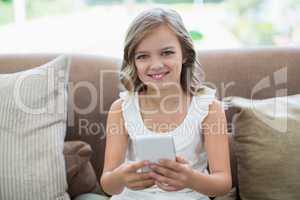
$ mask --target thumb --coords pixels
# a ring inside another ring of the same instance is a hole
[[[185,159],[180,156],[176,156],[176,161],[182,164],[188,164],[188,163]]]
[[[131,164],[130,163],[129,170],[129,171],[134,172],[143,167],[147,166],[149,163],[149,161],[138,161],[136,162],[135,162]]]

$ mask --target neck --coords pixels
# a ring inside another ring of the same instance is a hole
[[[189,95],[186,94],[181,87],[170,87],[163,89],[157,89],[148,87],[146,91],[143,92],[143,95],[145,95],[145,97],[142,101],[144,102],[144,105],[146,105],[150,107],[160,108],[160,110],[162,105],[164,109],[170,110],[170,109],[174,110],[174,108],[178,108],[181,110],[183,104],[189,102],[190,98],[189,99]]]

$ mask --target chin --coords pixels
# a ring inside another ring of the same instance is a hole
[[[171,84],[168,84],[168,82],[163,82],[159,83],[155,82],[151,82],[150,85],[148,81],[148,84],[146,84],[149,89],[149,87],[155,89],[164,90],[169,89],[170,85],[175,85],[175,83]],[[180,84],[177,85],[180,87]],[[169,83],[171,83],[170,81]]]

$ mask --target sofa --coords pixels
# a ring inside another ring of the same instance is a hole
[[[217,97],[221,100],[229,96],[238,96],[248,98],[260,99],[274,97],[279,88],[287,88],[287,95],[300,94],[300,48],[286,47],[279,48],[263,48],[241,49],[211,50],[199,50],[199,60],[205,73],[205,84],[209,86],[217,89]],[[103,167],[105,146],[105,129],[107,113],[113,101],[117,99],[118,95],[122,88],[118,81],[119,77],[118,73],[121,65],[121,59],[89,54],[69,54],[71,61],[69,89],[68,123],[66,141],[83,141],[90,145],[93,152],[90,161],[96,174],[98,180],[100,179]],[[59,53],[55,54],[4,54],[0,55],[0,73],[10,73],[35,67],[45,63],[59,55]],[[237,171],[237,164],[234,152],[232,148],[232,137],[230,137],[231,155],[231,163],[233,186],[233,193],[228,197],[221,197],[218,199],[239,199],[239,179]],[[274,83],[274,72],[283,68],[284,66],[287,70],[287,78],[286,82],[280,83]],[[238,110],[233,108],[225,109],[227,118],[229,132],[232,131],[232,121],[233,117]],[[262,80],[266,80],[270,83],[258,90],[252,89]],[[100,193],[104,194],[102,190]]]

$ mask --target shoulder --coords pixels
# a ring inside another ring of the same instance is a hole
[[[126,90],[125,91],[121,91],[119,94],[119,98],[114,101],[111,105],[110,111],[122,111],[122,106],[123,102],[126,102],[133,97],[134,93]]]
[[[108,112],[106,125],[107,135],[113,136],[115,133],[125,133],[124,135],[128,135],[124,125],[124,120],[122,112],[122,101],[124,101],[120,98],[116,100],[111,104],[111,106],[109,112]],[[122,135],[123,134],[116,134],[118,135]]]
[[[122,109],[122,104],[123,100],[120,98],[119,98],[116,100],[111,104],[110,111],[121,111]]]
[[[221,102],[215,99],[215,100],[212,101],[209,105],[209,112],[208,114],[220,113],[224,113],[224,110],[222,105]]]
[[[111,104],[108,114],[108,119],[112,119],[112,121],[121,121],[119,120],[123,121],[122,110],[122,101],[124,101],[120,98],[116,100]]]
[[[123,129],[124,125],[124,120],[122,110],[122,99],[118,98],[120,99],[115,100],[111,105],[110,109],[107,116],[107,129],[110,130],[108,129],[112,128],[111,132],[112,131],[117,127],[122,127],[122,130],[127,130]]]
[[[225,113],[222,105],[220,101],[216,100],[213,100],[209,105],[208,113],[206,118],[203,121],[203,123],[209,124],[212,123],[216,123],[225,122],[226,120]]]

